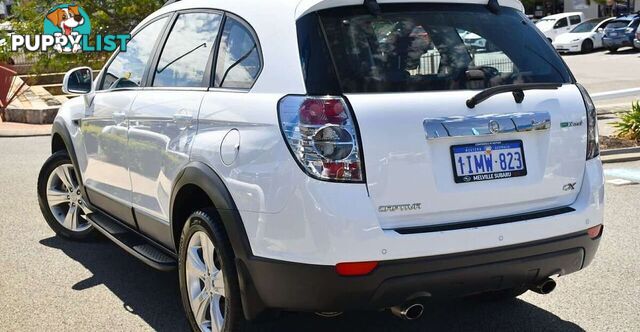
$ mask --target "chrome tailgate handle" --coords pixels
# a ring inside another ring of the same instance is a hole
[[[447,117],[445,118],[429,118],[425,119],[423,125],[428,140],[459,137],[487,136],[519,132],[542,131],[551,129],[551,118],[549,112],[536,112],[531,113],[493,114],[488,115]]]

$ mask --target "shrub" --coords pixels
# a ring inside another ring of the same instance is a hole
[[[637,101],[632,104],[632,107],[630,111],[622,114],[619,121],[613,124],[616,129],[616,133],[618,137],[627,139],[632,140],[640,140],[640,101]]]

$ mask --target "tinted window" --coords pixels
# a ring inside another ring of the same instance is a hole
[[[207,64],[214,47],[219,30],[221,19],[221,15],[213,13],[188,13],[179,15],[163,49],[154,77],[153,86],[160,87],[193,87],[208,86],[208,82],[204,82]]]
[[[570,20],[571,25],[575,25],[580,23],[581,21],[581,20],[580,16],[572,16],[571,15]]]
[[[567,27],[569,25],[567,19],[568,18],[564,18],[559,20],[558,21],[555,25],[554,28],[560,28]]]
[[[143,76],[148,62],[156,42],[166,23],[169,18],[162,18],[152,23],[141,30],[128,42],[126,52],[120,52],[105,71],[104,78],[100,90],[138,87],[141,85]]]
[[[458,5],[426,4],[417,6],[397,5],[383,6],[382,15],[374,16],[361,7],[338,8],[322,11],[320,15],[336,68],[342,91],[346,93],[481,89],[499,85],[519,83],[571,83],[571,76],[557,54],[533,27],[528,19],[518,11],[506,8],[497,16],[481,5]]]
[[[632,22],[628,20],[615,20],[617,21],[613,21],[607,25],[607,29],[612,29],[625,28]]]
[[[215,74],[216,87],[248,89],[252,87],[261,69],[261,60],[257,42],[246,26],[229,16],[226,21],[221,39]]]
[[[590,32],[603,20],[599,19],[595,19],[597,20],[592,20],[586,21],[580,24],[574,28],[571,32],[574,33],[579,33]]]

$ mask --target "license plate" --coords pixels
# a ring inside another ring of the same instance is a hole
[[[611,37],[615,37],[619,35],[617,34],[619,33],[614,32],[610,33],[610,35]]]
[[[456,183],[467,183],[502,179],[526,176],[527,171],[522,140],[511,141],[484,143],[464,145],[452,146],[451,150],[454,173],[454,178]]]

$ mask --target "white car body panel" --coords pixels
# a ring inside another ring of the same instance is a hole
[[[511,245],[556,237],[586,230],[602,222],[604,210],[604,183],[602,167],[599,158],[587,162],[581,189],[575,202],[571,206],[577,211],[559,216],[491,226],[452,231],[407,235],[401,235],[392,230],[384,230],[377,215],[377,208],[372,205],[364,185],[332,184],[307,179],[296,184],[295,194],[289,200],[285,209],[277,214],[258,213],[243,211],[241,213],[255,256],[294,262],[323,265],[334,265],[339,262],[380,261],[449,254]]]

